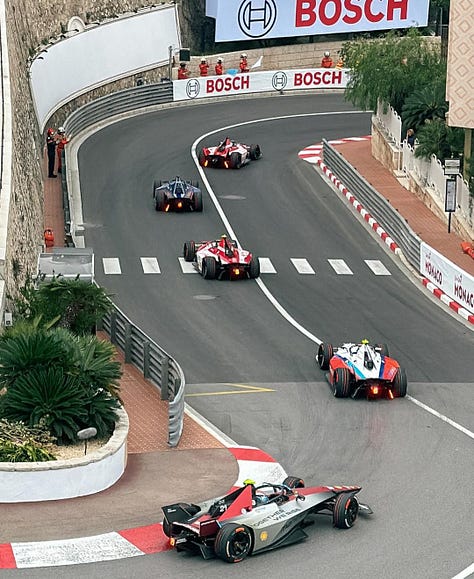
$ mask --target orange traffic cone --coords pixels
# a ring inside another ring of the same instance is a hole
[[[44,237],[45,245],[47,248],[55,246],[54,245],[54,233],[52,229],[50,228],[46,228],[44,232]]]

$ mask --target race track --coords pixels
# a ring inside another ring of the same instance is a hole
[[[324,519],[308,529],[309,541],[254,558],[236,566],[169,553],[96,565],[29,571],[27,577],[221,577],[306,577],[380,579],[449,579],[473,563],[473,438],[418,406],[411,397],[474,432],[473,369],[474,333],[431,298],[421,285],[360,222],[340,198],[297,153],[306,146],[327,139],[369,134],[370,115],[354,111],[339,95],[310,95],[235,101],[171,109],[119,122],[91,136],[78,151],[86,244],[94,248],[97,281],[115,295],[117,306],[182,364],[187,380],[188,403],[238,443],[258,446],[275,457],[289,473],[303,477],[309,484],[362,484],[361,498],[376,512],[371,518],[360,518],[352,531],[337,531]],[[391,354],[407,369],[410,397],[393,401],[335,400],[313,358],[319,341],[358,341],[363,338],[389,344]],[[269,260],[276,273],[262,273],[261,282],[205,281],[198,274],[183,273],[179,260],[185,239],[212,239],[225,232],[235,234],[242,246]],[[263,158],[238,171],[205,170],[212,191],[206,191],[191,152],[192,143],[214,130],[202,143],[213,144],[228,134],[234,139],[262,145]],[[152,180],[176,177],[199,179],[204,190],[203,214],[156,213],[152,201]],[[145,274],[142,267],[142,257],[156,257],[161,273]],[[103,258],[119,263],[120,273],[104,274]],[[314,273],[301,273],[293,260],[307,260]],[[228,232],[209,193],[214,195],[232,230]],[[367,262],[379,264],[385,275],[377,275]],[[274,304],[286,311],[283,317]]]

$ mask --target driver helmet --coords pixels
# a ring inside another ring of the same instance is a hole
[[[325,51],[324,54],[325,57],[329,57],[330,56],[330,52],[329,51]]]
[[[361,344],[366,345],[370,344],[369,343],[369,340],[365,338],[361,340]]]
[[[248,478],[243,481],[243,485],[245,486],[250,485],[255,485],[255,480]],[[226,237],[224,234],[222,237]]]

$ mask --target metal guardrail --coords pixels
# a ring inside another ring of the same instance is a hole
[[[371,186],[347,161],[340,153],[325,140],[323,140],[323,161],[345,186],[370,212],[377,221],[397,242],[410,264],[418,270],[420,265],[420,247],[422,241],[405,220],[385,199],[382,195]]]
[[[165,82],[138,86],[126,89],[103,96],[88,103],[79,108],[68,117],[64,124],[67,134],[72,136],[76,135],[86,128],[111,117],[134,110],[171,102],[173,101],[173,84],[169,81]]]
[[[179,442],[183,430],[184,416],[184,404],[185,376],[179,364],[148,336],[136,326],[114,305],[113,311],[103,318],[99,329],[105,332],[109,337],[112,344],[124,353],[125,362],[132,364],[142,372],[144,377],[154,384],[161,391],[161,400],[168,400],[168,444],[174,448]]]

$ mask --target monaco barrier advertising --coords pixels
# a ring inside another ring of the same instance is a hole
[[[416,27],[425,27],[428,21],[429,0],[232,0],[206,0],[206,15],[215,18],[216,22],[215,42],[220,42],[267,38],[272,38],[355,32]]]
[[[420,266],[420,273],[428,279],[452,299],[471,313],[474,313],[474,277],[464,271],[426,244],[422,242],[420,257],[421,261]]]
[[[307,89],[345,89],[348,79],[349,69],[321,69],[314,69],[254,72],[240,74],[191,78],[186,80],[173,81],[173,101],[262,92]]]

